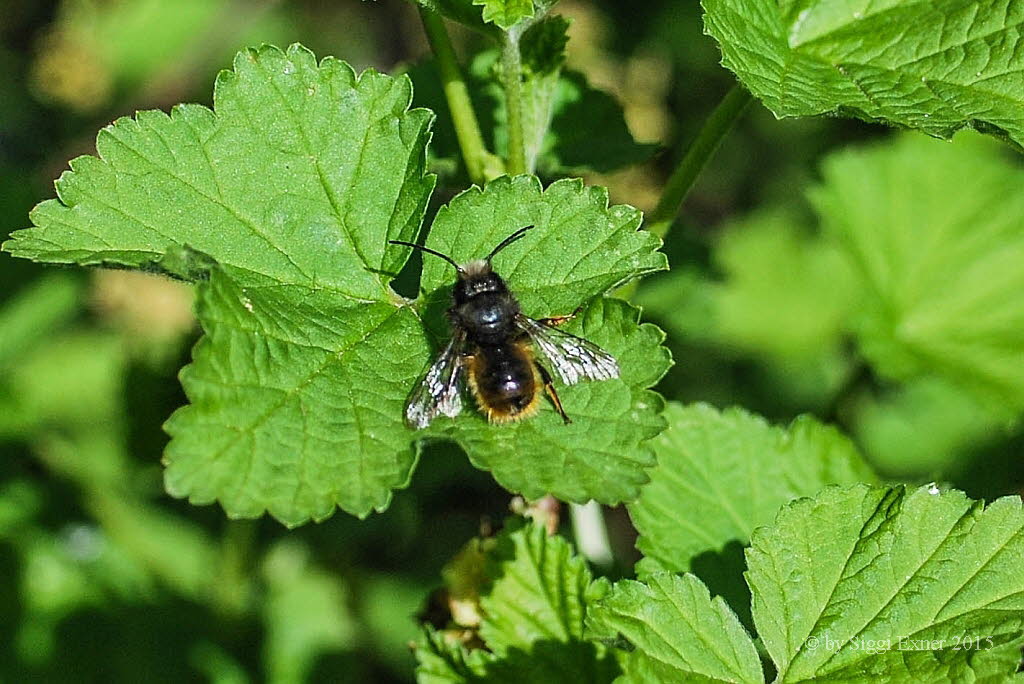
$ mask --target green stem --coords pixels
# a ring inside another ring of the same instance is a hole
[[[652,213],[647,226],[648,230],[663,238],[674,220],[701,170],[717,149],[725,135],[744,111],[751,100],[749,93],[737,84],[729,91],[706,121],[697,136],[692,142],[668,181],[657,206]]]
[[[509,175],[527,174],[523,117],[522,70],[519,46],[519,33],[513,29],[506,33],[502,52],[502,77],[506,98],[506,106],[508,122],[508,151],[506,169]]]
[[[470,97],[468,88],[459,65],[449,36],[442,18],[432,11],[421,8],[420,14],[428,41],[433,51],[463,159],[471,182],[482,185],[486,180],[501,174],[489,168],[493,166],[493,156],[486,148]]]

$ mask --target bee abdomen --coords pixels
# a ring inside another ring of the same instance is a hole
[[[469,364],[470,385],[481,409],[492,422],[506,422],[518,420],[534,414],[538,407],[538,383],[532,356],[528,345],[520,342],[501,345],[479,346]]]

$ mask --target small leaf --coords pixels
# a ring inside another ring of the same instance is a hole
[[[651,442],[659,463],[648,472],[652,481],[642,488],[640,497],[627,507],[640,535],[636,546],[645,554],[645,563],[676,571],[689,571],[694,558],[703,553],[722,550],[729,542],[747,543],[754,529],[771,522],[782,505],[795,498],[812,494],[829,484],[876,480],[851,442],[835,429],[821,424],[809,416],[802,416],[785,429],[769,425],[763,419],[737,408],[722,412],[701,403],[684,407],[672,401],[665,412],[669,427]]]
[[[804,116],[832,113],[919,129],[934,136],[948,137],[963,126],[998,134],[1024,146],[1024,82],[1018,76],[1024,64],[1020,26],[1023,16],[1021,6],[1001,0],[867,3],[820,0],[781,3],[770,0],[704,0],[706,31],[720,43],[724,64],[778,116]]]
[[[864,486],[829,487],[813,499],[802,499],[789,504],[771,526],[755,532],[748,553],[748,578],[754,599],[753,609],[758,632],[778,669],[780,683],[810,680],[975,681],[980,667],[1003,682],[1016,670],[1024,634],[1024,576],[1019,572],[1024,559],[1024,515],[1019,497],[1001,498],[986,507],[956,491],[942,492],[933,485],[911,491]],[[1015,645],[1016,658],[1007,658],[1003,645]]]
[[[485,577],[480,590],[483,619],[478,633],[488,650],[468,649],[445,638],[445,633],[429,631],[416,652],[420,665],[417,671],[419,681],[500,682],[611,682],[619,672],[618,664],[605,647],[583,638],[587,605],[601,595],[603,584],[592,584],[592,576],[583,559],[574,555],[570,546],[563,537],[548,535],[542,524],[511,522],[488,549],[485,564]]]
[[[426,10],[431,11],[485,34],[495,39],[499,39],[501,35],[500,29],[493,24],[485,23],[482,16],[482,8],[472,0],[408,0]]]
[[[903,380],[936,373],[969,389],[1003,412],[1024,409],[1024,285],[1024,196],[1018,191],[1024,182],[1024,172],[978,138],[959,138],[952,146],[909,135],[891,143],[842,152],[829,158],[824,167],[825,182],[810,195],[827,230],[840,241],[864,282],[864,309],[857,326],[862,351],[880,373]]]
[[[656,144],[639,143],[635,140],[625,120],[622,105],[611,95],[590,85],[583,74],[569,70],[562,74],[551,102],[552,114],[551,124],[539,154],[538,167],[544,174],[553,176],[567,173],[593,171],[604,173],[643,162],[650,158],[658,148]]]
[[[506,31],[521,20],[533,17],[535,13],[534,0],[473,0],[473,5],[483,7],[482,17],[485,22],[492,23]]]
[[[564,55],[558,35],[564,39],[567,23],[561,16],[553,16],[537,24],[524,34],[522,45],[525,72],[523,85],[524,131],[527,159],[546,175],[555,176],[590,170],[605,172],[644,161],[655,152],[657,145],[637,143],[628,129],[621,104],[609,94],[590,86],[585,76],[577,72],[561,70]],[[495,152],[506,154],[508,133],[504,90],[499,83],[497,71],[498,52],[482,52],[470,66],[472,92],[485,131],[491,131]]]
[[[764,682],[764,676],[755,646],[735,615],[721,597],[711,598],[707,588],[695,576],[660,573],[649,578],[648,583],[625,580],[616,583],[610,593],[591,608],[586,625],[598,637],[615,638],[621,634],[633,648],[627,659],[625,682],[699,681],[704,682]]]

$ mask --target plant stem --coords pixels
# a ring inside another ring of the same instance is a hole
[[[428,41],[433,51],[463,159],[471,182],[481,185],[492,177],[500,175],[500,171],[489,173],[489,163],[493,156],[486,148],[470,97],[468,88],[459,65],[448,33],[442,18],[432,11],[420,7],[420,15]]]
[[[506,107],[508,123],[508,150],[506,168],[508,175],[515,175],[527,173],[523,117],[522,86],[522,70],[519,46],[519,32],[514,28],[505,34],[502,52],[502,77],[506,98]]]
[[[570,512],[574,530],[574,534],[578,551],[594,565],[602,569],[606,570],[614,564],[614,556],[611,548],[602,508],[596,501],[592,500],[585,504],[570,503]]]
[[[725,96],[705,122],[697,136],[692,142],[668,181],[657,206],[651,214],[647,229],[660,237],[664,237],[681,207],[700,172],[718,147],[725,135],[744,111],[751,100],[750,94],[737,83]]]

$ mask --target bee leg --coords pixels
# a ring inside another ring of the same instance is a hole
[[[553,384],[552,377],[544,366],[535,361],[535,365],[541,377],[546,392],[551,399],[556,409],[561,416],[565,424],[570,424],[572,421],[565,412]]]
[[[539,322],[549,326],[559,326],[573,319],[581,312],[583,307],[582,305],[570,314],[565,316],[559,316],[541,319],[538,319]]]

